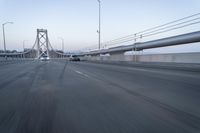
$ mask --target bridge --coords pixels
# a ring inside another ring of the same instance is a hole
[[[23,52],[17,53],[1,53],[0,56],[1,57],[6,60],[9,58],[12,59],[17,59],[21,58],[30,59],[39,59],[43,56],[46,56],[52,58],[63,58],[67,56],[63,52],[59,52],[53,49],[53,48],[48,38],[48,31],[44,29],[37,29],[37,33],[35,42],[32,47],[32,48],[27,50]]]
[[[148,133],[162,132],[163,133],[175,132],[186,133],[195,133],[200,132],[200,108],[199,104],[200,98],[200,53],[186,53],[146,55],[140,55],[136,54],[130,55],[123,54],[128,51],[136,52],[145,49],[179,45],[200,42],[200,31],[193,32],[145,42],[137,42],[124,46],[114,47],[103,49],[79,52],[75,54],[82,60],[78,62],[69,61],[70,54],[57,51],[53,48],[48,36],[48,31],[45,29],[37,29],[36,39],[31,49],[18,53],[1,53],[0,72],[0,132],[5,133],[88,133],[131,133],[135,132]],[[51,58],[45,61],[40,60],[43,56]]]

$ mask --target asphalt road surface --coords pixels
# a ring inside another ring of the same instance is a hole
[[[81,62],[54,61],[26,61],[18,63],[0,64],[0,133],[200,133],[200,73],[187,71],[146,68],[136,68],[128,66],[122,66]]]

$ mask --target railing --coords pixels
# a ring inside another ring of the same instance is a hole
[[[147,42],[139,43],[135,43],[130,45],[117,47],[113,48],[99,50],[88,52],[84,52],[79,54],[79,56],[90,55],[108,54],[117,53],[122,53],[128,51],[139,51],[145,49],[155,48],[162,47],[178,45],[182,45],[184,44],[191,43],[200,42],[200,31],[196,31],[198,32],[194,32],[180,35],[166,38],[156,40]]]
[[[118,47],[121,48],[127,46],[128,46],[131,44],[136,44],[142,42],[148,42],[151,40],[156,40],[170,36],[176,36],[179,34],[184,34],[189,32],[193,32],[199,29],[200,19],[200,13],[198,13],[178,19],[167,23],[150,28],[147,29],[136,33],[125,36],[115,39],[101,43],[101,48],[104,49],[109,49]],[[81,53],[85,53],[88,52],[93,53],[94,51],[98,51],[97,46],[99,45],[95,44],[81,50],[78,50],[83,52]]]

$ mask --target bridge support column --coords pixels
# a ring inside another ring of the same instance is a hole
[[[49,43],[47,30],[41,29],[37,29],[37,56],[38,60],[41,56],[45,56],[49,57]]]

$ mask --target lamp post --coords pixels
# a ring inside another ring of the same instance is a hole
[[[23,49],[25,52],[25,42],[29,40],[23,40]]]
[[[3,35],[4,47],[4,51],[6,54],[6,45],[5,32],[5,28],[4,28],[6,24],[13,24],[13,22],[7,22],[2,24],[3,30]]]
[[[64,39],[60,37],[58,38],[62,40],[62,49],[64,55]]]
[[[100,47],[101,41],[101,1],[99,0],[97,0],[99,4],[99,30],[97,31],[99,35],[98,45],[99,51],[100,49],[101,45]]]
[[[29,40],[23,40],[23,53],[25,52],[25,42]],[[25,54],[23,54],[23,57],[25,58]]]

